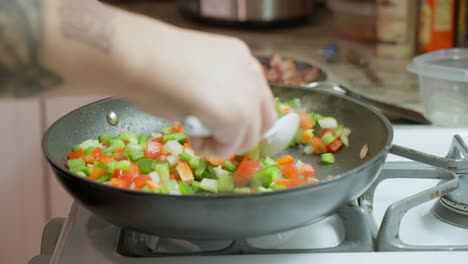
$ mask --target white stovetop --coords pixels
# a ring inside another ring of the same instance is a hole
[[[260,255],[221,256],[211,257],[176,257],[153,259],[134,259],[124,258],[114,253],[106,253],[101,255],[99,263],[140,263],[144,264],[157,263],[184,264],[189,263],[199,264],[220,263],[226,264],[241,263],[269,264],[286,263],[308,264],[313,263],[345,263],[349,264],[358,263],[387,263],[391,264],[400,263],[468,263],[468,251],[462,252],[381,252],[359,253],[324,253],[302,254]],[[450,226],[437,220],[431,215],[430,210],[432,203],[427,203],[412,210],[404,217],[400,231],[401,240],[410,244],[431,245],[446,243],[457,245],[468,244],[468,229],[463,229]],[[395,126],[394,131],[394,144],[397,144],[440,156],[445,156],[454,134],[460,134],[468,143],[468,129],[447,129],[427,127]],[[424,189],[434,186],[434,180],[405,180],[404,184],[395,180],[389,180],[381,183],[376,192],[374,208],[374,217],[380,222],[387,207],[392,203]],[[401,161],[405,159],[390,155],[387,161]],[[75,260],[89,259],[76,251]],[[439,235],[435,234],[434,230],[443,230]],[[99,239],[103,245],[108,243]]]

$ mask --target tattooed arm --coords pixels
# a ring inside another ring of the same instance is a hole
[[[68,95],[87,94],[124,96],[146,111],[179,122],[188,114],[197,115],[214,134],[210,139],[193,139],[192,144],[201,154],[223,157],[247,151],[258,143],[261,136],[272,124],[276,117],[272,95],[263,76],[262,69],[243,42],[237,39],[178,28],[152,19],[102,4],[94,0],[0,0],[0,91],[12,91],[18,96],[30,96],[47,93]]]

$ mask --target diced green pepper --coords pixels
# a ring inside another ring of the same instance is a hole
[[[180,159],[184,160],[185,162],[190,163],[191,159],[192,161],[192,156],[184,152],[183,152],[178,155]]]
[[[144,157],[144,149],[141,145],[129,143],[126,147],[125,150],[125,154],[131,161],[135,161],[140,159]]]
[[[67,161],[69,170],[74,173],[81,171],[86,168],[86,163],[84,159],[83,158],[80,158],[76,159],[70,159]]]
[[[200,182],[196,181],[193,181],[191,185],[192,190],[196,193],[200,191],[201,190],[200,186]]]
[[[117,140],[112,140],[112,142],[107,149],[113,152],[117,150],[121,149],[125,147],[125,143],[120,139],[115,139]]]
[[[201,189],[206,190],[204,191],[216,193],[218,192],[218,181],[215,179],[204,178],[201,182],[200,185]]]
[[[149,186],[143,186],[145,187],[141,188],[141,191],[146,192],[151,192],[149,188],[147,187]]]
[[[112,137],[109,134],[105,133],[101,134],[98,138],[99,142],[102,143],[106,142],[107,144],[107,141]]]
[[[224,167],[222,168],[231,172],[234,172],[237,168],[235,164],[228,160],[226,161],[225,161],[222,167]]]
[[[174,133],[172,134],[167,134],[163,136],[163,142],[166,143],[167,141],[174,140],[178,141],[180,144],[184,144],[187,139],[187,136],[183,133]]]
[[[203,177],[208,178],[217,179],[215,170],[214,169],[212,165],[208,164]]]
[[[144,147],[145,147],[148,140],[147,135],[144,133],[140,134],[140,135],[138,139],[138,144],[143,146]]]
[[[136,162],[136,163],[140,170],[145,174],[147,174],[153,171],[156,161],[151,159],[141,159]]]
[[[167,135],[172,133],[172,128],[170,127],[163,127],[161,131],[163,134]]]
[[[270,187],[270,186],[275,179],[281,179],[282,175],[280,168],[277,166],[271,166],[262,169],[258,171],[253,175],[251,180],[250,187],[255,188],[262,186],[266,188]]]
[[[233,191],[234,193],[243,194],[249,194],[251,193],[251,189],[248,187],[236,187]]]
[[[109,167],[110,167],[110,172],[113,172],[115,169],[130,170],[130,161],[126,160],[123,160],[119,161],[112,161]]]
[[[317,126],[318,121],[322,119],[323,117],[323,116],[317,113],[310,113],[310,115],[315,122]]]
[[[195,193],[191,187],[186,183],[181,181],[180,183],[179,181],[179,189],[182,195],[194,195]]]
[[[91,146],[83,150],[83,154],[86,155],[90,154],[92,151],[96,149],[96,147]]]
[[[198,157],[192,157],[189,163],[189,165],[191,168],[192,169],[198,169],[200,166],[200,158]]]
[[[230,175],[221,175],[219,176],[218,177],[217,188],[219,192],[232,192],[234,189],[234,181],[232,176]]]
[[[97,179],[96,178],[96,182],[100,182],[101,183],[106,182],[110,180],[111,180],[112,176],[113,175],[109,173],[107,174],[106,174],[102,176]]]
[[[331,164],[335,162],[335,157],[333,153],[324,153],[326,154],[321,154],[321,160],[326,164]]]
[[[195,171],[195,178],[200,181],[204,178],[204,176],[207,166],[207,160],[203,158],[201,158],[199,162],[199,166]]]
[[[86,176],[88,176],[92,173],[92,169],[93,169],[92,165],[89,165],[88,163],[87,167],[82,170],[83,174],[84,172]]]
[[[277,165],[277,162],[269,157],[267,157],[265,158],[260,160],[260,165],[265,168],[266,167]]]
[[[123,132],[121,132],[119,136],[121,140],[122,140],[131,144],[138,144],[138,140],[136,136],[133,132],[127,131]]]
[[[324,143],[328,145],[335,140],[335,136],[330,132],[328,132],[324,134],[322,138],[322,139],[324,142]]]

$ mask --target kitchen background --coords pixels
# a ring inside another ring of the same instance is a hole
[[[373,1],[369,0],[289,1],[278,8],[284,19],[273,23],[251,23],[248,12],[235,11],[243,22],[222,21],[234,10],[246,10],[247,1],[228,1],[224,0],[210,1],[109,1],[108,3],[183,27],[235,36],[247,42],[255,55],[269,57],[274,53],[316,66],[324,72],[328,81],[336,82],[365,97],[414,110],[426,115],[427,109],[421,95],[418,76],[408,71],[407,67],[414,57],[421,54],[456,47],[467,47],[468,41],[466,12],[467,0],[410,0],[406,1],[388,0]],[[0,188],[0,204],[3,212],[0,229],[0,263],[25,263],[33,256],[38,254],[42,229],[46,222],[53,217],[64,216],[68,213],[71,199],[58,184],[42,155],[40,142],[43,132],[57,119],[69,111],[97,99],[89,97],[61,97],[20,100],[0,91],[0,112],[2,124],[3,143],[0,162],[2,173]],[[310,8],[294,10],[294,6],[303,4],[310,1]],[[267,8],[274,8],[277,1],[264,1]],[[289,21],[288,13],[300,16]],[[201,4],[199,9],[193,9],[197,2]]]

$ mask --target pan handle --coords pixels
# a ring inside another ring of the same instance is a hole
[[[461,174],[468,174],[468,148],[463,140],[460,135],[455,135],[452,140],[452,144],[449,152],[446,157],[440,157],[433,155],[428,154],[412,149],[397,145],[391,145],[390,153],[413,160],[430,165],[440,168],[445,169]]]

